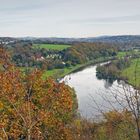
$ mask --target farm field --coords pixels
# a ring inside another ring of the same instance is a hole
[[[128,68],[124,69],[121,73],[122,76],[127,78],[129,83],[135,86],[140,86],[140,58],[138,59],[136,59],[132,60],[131,64]]]
[[[128,55],[137,54],[135,55],[140,55],[140,51],[138,50],[134,50],[130,51],[119,51],[117,55],[118,58],[120,58],[124,57]]]
[[[41,48],[39,49],[43,48],[53,50],[60,50],[60,51],[68,48],[72,46],[69,45],[59,44],[34,44],[33,47],[36,48]]]

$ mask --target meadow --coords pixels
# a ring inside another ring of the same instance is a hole
[[[131,63],[129,67],[123,70],[122,70],[121,74],[122,76],[127,78],[129,83],[133,85],[138,87],[139,85],[140,87],[140,58],[136,59],[131,60]]]
[[[72,46],[69,45],[59,44],[34,44],[33,47],[36,48],[40,48],[41,50],[41,48],[53,50],[60,50],[60,51],[68,48]]]
[[[135,54],[138,55],[140,54],[140,51],[136,49],[135,50],[127,51],[119,51],[117,55],[118,58],[122,58],[126,56],[130,56]]]

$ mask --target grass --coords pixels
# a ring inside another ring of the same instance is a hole
[[[82,65],[79,64],[79,65],[69,67],[69,68],[60,69],[46,70],[46,71],[43,76],[45,78],[46,77],[50,77],[50,76],[55,78],[55,79],[63,77],[68,74],[76,70],[82,66]]]
[[[129,83],[137,87],[139,87],[140,85],[140,58],[136,59],[133,59],[130,66],[122,71],[121,74],[121,76],[126,77],[128,81],[128,83]]]
[[[118,52],[117,57],[120,58],[124,57],[128,55],[140,54],[140,51],[138,50],[134,50],[130,51],[122,51]]]
[[[71,73],[71,72],[76,70],[82,66],[83,66],[83,64],[79,64],[79,65],[68,67],[70,68],[58,69],[46,70],[43,75],[43,78],[50,77],[54,77],[55,79],[63,77],[68,74]],[[29,67],[28,68],[24,67],[19,67],[21,71],[25,73],[27,69],[27,72],[29,70],[33,70],[33,68]]]
[[[41,48],[39,49],[43,48],[53,50],[63,50],[68,48],[72,46],[68,45],[58,44],[34,44],[33,47],[36,48]]]
[[[86,67],[87,66],[102,62],[111,60],[113,58],[107,57],[109,58],[101,58],[94,60],[92,60],[86,63],[82,64],[77,64],[76,66],[72,66],[68,68],[60,69],[46,70],[46,71],[43,76],[45,78],[46,77],[50,77],[50,76],[55,78],[55,79],[64,77],[64,76],[76,71],[80,70],[81,69]]]
[[[121,58],[127,55],[127,52],[118,52],[117,57],[120,58]]]

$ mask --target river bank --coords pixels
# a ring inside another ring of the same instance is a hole
[[[91,65],[96,65],[94,64],[102,63],[108,61],[116,59],[113,57],[109,57],[103,58],[103,57],[95,60],[92,60],[88,62],[83,64],[79,64],[75,66],[69,67],[71,68],[57,69],[49,70],[45,71],[44,76],[45,77],[52,77],[56,79],[61,79],[67,75],[68,75],[75,72],[79,71]]]
[[[117,80],[121,80],[126,81],[124,82],[132,86],[137,89],[140,87],[140,58],[135,58],[130,60],[128,61],[130,61],[128,65],[126,67],[122,67],[120,70],[118,67],[119,65],[119,67],[123,65],[123,63],[114,63],[112,60],[112,64],[107,66],[100,66],[97,68],[98,74],[97,72],[97,77],[99,77],[101,79],[108,79],[106,78]],[[124,62],[124,64],[128,63],[129,62]]]
[[[78,71],[65,76],[65,77],[60,80],[59,83],[64,82],[72,88],[74,88],[75,92],[77,96],[78,102],[78,110],[80,113],[82,117],[90,119],[93,118],[93,117],[98,119],[101,114],[100,114],[101,112],[95,108],[94,107],[96,106],[94,101],[96,101],[97,104],[101,105],[102,110],[106,111],[105,112],[109,111],[108,109],[110,106],[110,104],[104,100],[104,98],[108,100],[113,102],[115,100],[113,94],[110,92],[114,89],[116,89],[116,93],[114,93],[119,95],[121,91],[122,93],[124,92],[119,89],[122,87],[122,83],[117,81],[117,80],[113,82],[108,81],[110,80],[98,79],[96,75],[97,72],[96,67],[97,69],[97,65],[91,65]],[[118,104],[114,104],[114,105],[116,108],[120,108],[122,107]],[[98,63],[102,65],[105,63]]]
[[[126,83],[127,83],[131,85],[136,88],[139,88],[140,86],[140,58],[136,58],[138,59],[133,59],[131,62],[130,66],[129,67],[124,69],[124,70],[121,71],[121,76],[127,78],[125,79]]]

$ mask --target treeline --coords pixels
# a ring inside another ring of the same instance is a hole
[[[89,61],[92,60],[102,57],[111,57],[116,55],[117,53],[117,49],[113,46],[111,44],[101,43],[78,43],[80,44],[75,44],[74,46],[69,48],[66,50],[65,51],[64,56],[63,56],[65,61],[69,61],[73,64],[72,65],[84,63]]]
[[[57,50],[51,50],[42,48],[42,49],[37,48],[33,48],[33,44],[25,42],[19,42],[21,43],[16,43],[9,47],[8,46],[8,50],[11,52],[12,58],[13,63],[14,63],[19,67],[34,67],[42,69],[43,68],[48,69],[59,68],[63,68],[64,66],[63,61],[61,57],[62,57],[62,52]]]
[[[19,67],[36,67],[41,69],[44,68],[49,70],[53,69],[57,69],[74,66],[78,64],[82,64],[87,62],[101,57],[105,58],[106,57],[112,57],[116,55],[117,53],[117,49],[115,49],[115,47],[110,44],[98,43],[82,43],[76,44],[69,48],[64,50],[55,50],[43,48],[35,48],[32,43],[22,42],[18,43],[18,42],[6,48],[11,52],[12,56],[12,61]]]
[[[127,57],[119,59],[118,59],[110,62],[104,65],[98,65],[96,69],[97,71],[96,75],[98,79],[108,79],[113,80],[120,79],[121,77],[121,70],[122,70],[130,66],[131,62],[131,58]]]
[[[0,37],[0,41],[3,42],[7,42],[5,43],[12,44],[14,42],[29,42],[27,43],[33,42],[35,44],[48,44],[46,43],[55,44],[71,44],[83,42],[88,43],[94,43],[96,42],[109,43],[113,45],[114,43],[118,49],[119,48],[121,50],[130,50],[134,48],[135,48],[139,49],[140,47],[140,36],[138,35],[125,35],[123,36],[107,36],[97,37],[93,38],[95,37],[87,38],[36,38],[32,37],[18,38],[2,37]]]

